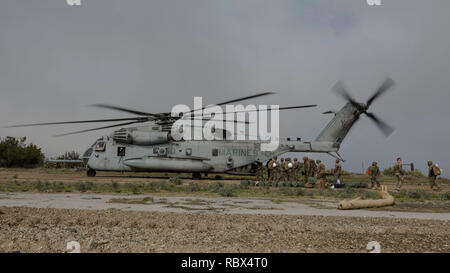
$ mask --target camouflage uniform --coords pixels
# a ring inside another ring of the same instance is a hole
[[[397,190],[400,190],[402,186],[404,181],[404,177],[405,173],[402,167],[401,160],[402,159],[398,160],[397,161],[393,168],[395,176],[396,176],[397,180],[397,185],[396,183]]]
[[[283,158],[281,158],[281,160],[278,170],[278,181],[285,181],[286,178],[285,163],[286,165],[285,161],[287,161]]]
[[[372,164],[373,165],[368,168],[369,174],[371,181],[371,185],[370,189],[375,188],[375,183],[376,185],[376,187],[379,188],[380,186],[380,184],[378,180],[377,181],[377,176],[381,175],[380,174],[380,171],[378,165],[377,167],[377,162],[373,162]]]
[[[317,187],[322,188],[327,188],[328,186],[328,184],[326,180],[326,170],[325,166],[320,160],[315,161],[317,162]]]
[[[294,173],[293,164],[291,160],[291,158],[287,158],[286,163],[285,161],[286,169],[286,181],[294,181]]]
[[[278,182],[282,180],[283,178],[284,171],[283,170],[284,160],[285,159],[281,158],[281,162],[275,162],[277,166],[276,165],[275,170],[274,181]]]
[[[294,158],[293,168],[291,169],[293,169],[292,176],[293,176],[291,181],[298,181],[299,179],[300,165],[297,158]]]
[[[314,160],[310,159],[311,169],[310,167],[311,171],[311,172],[309,176],[314,177],[316,177],[317,173],[317,166]]]
[[[340,160],[337,159],[336,161],[335,168],[333,172],[334,176],[336,179],[336,181],[339,180],[342,182],[341,178],[342,172],[342,168],[340,164]]]
[[[275,158],[269,160],[267,164],[268,180],[269,181],[274,181],[274,170],[273,165],[276,160],[276,156]]]
[[[259,181],[263,181],[264,179],[264,170],[263,166],[261,162],[256,162],[257,166],[256,164],[256,173],[255,171],[256,179]]]
[[[303,162],[304,162],[303,166],[303,170],[304,182],[307,183],[308,181],[308,177],[311,172],[311,167],[310,162],[308,158],[309,157],[303,157]]]
[[[432,189],[433,191],[436,186],[436,190],[440,190],[440,186],[439,183],[436,183],[438,174],[436,174],[435,168],[437,168],[437,166],[433,166],[433,162],[432,161],[428,161],[428,164],[427,162],[429,169],[428,176],[431,189]]]

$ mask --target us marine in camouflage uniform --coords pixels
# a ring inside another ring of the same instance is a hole
[[[400,190],[402,186],[404,181],[404,177],[405,173],[402,167],[402,160],[401,158],[397,158],[397,161],[393,168],[395,176],[396,176],[397,180],[397,185],[396,183],[397,190]]]
[[[375,188],[375,184],[376,184],[376,188],[377,190],[380,186],[380,184],[377,178],[380,174],[380,171],[378,165],[377,167],[377,162],[373,162],[371,167],[370,165],[369,169],[368,167],[369,174],[371,181],[371,185],[369,189],[371,189]]]
[[[291,158],[287,158],[286,163],[286,181],[294,181],[294,173],[293,164],[291,160]]]
[[[304,182],[307,183],[308,181],[308,177],[311,172],[311,167],[310,162],[308,158],[308,157],[304,156],[306,157],[303,157],[303,170]]]
[[[273,164],[276,162],[277,158],[278,157],[273,157],[275,158],[270,159],[267,164],[268,177],[268,181],[274,181],[274,169]]]
[[[320,161],[322,160],[317,160],[317,186],[320,188],[325,188],[329,187],[326,185],[328,184],[326,180],[326,170],[325,165]]]
[[[294,159],[292,176],[293,176],[291,181],[297,181],[299,180],[300,170],[300,165],[298,161],[298,158],[295,157]]]
[[[428,170],[429,168],[428,176],[431,190],[434,190],[436,186],[436,190],[440,190],[440,186],[439,183],[440,182],[436,183],[437,179],[437,177],[440,173],[440,169],[436,166],[434,166],[432,161],[428,161]]]
[[[317,173],[317,167],[316,162],[312,159],[310,159],[311,168],[310,169],[311,171],[309,176],[312,177],[316,177]]]
[[[333,170],[333,174],[336,179],[336,183],[338,179],[340,181],[342,182],[341,178],[342,172],[342,168],[340,164],[340,160],[338,159],[336,159],[335,169]]]
[[[283,158],[281,158],[281,161],[278,167],[278,180],[276,181],[285,181],[286,172],[285,171],[285,159]]]
[[[256,162],[256,171],[255,173],[257,181],[263,181],[264,179],[264,168],[261,162]]]

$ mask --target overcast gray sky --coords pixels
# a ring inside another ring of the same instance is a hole
[[[57,138],[51,135],[91,127],[91,125],[7,129],[2,126],[20,123],[124,117],[121,113],[88,107],[92,103],[106,103],[155,112],[169,111],[174,104],[193,105],[193,96],[203,96],[204,103],[212,103],[265,91],[273,91],[279,94],[256,100],[251,103],[290,105],[318,103],[317,109],[285,111],[281,115],[281,135],[313,140],[332,116],[319,114],[332,108],[337,110],[346,103],[329,90],[339,80],[343,80],[358,101],[366,101],[386,76],[392,77],[398,85],[373,104],[371,110],[397,128],[388,139],[382,135],[369,119],[362,117],[342,145],[341,154],[347,161],[343,167],[357,172],[374,160],[384,168],[392,165],[395,157],[400,156],[424,170],[428,159],[438,162],[445,172],[450,169],[449,147],[450,93],[450,0],[382,0],[383,6],[369,7],[365,0],[221,0],[126,0],[81,0],[81,7],[67,6],[66,0],[3,0],[0,5],[0,136],[23,136],[42,147],[48,157],[73,149],[81,152],[98,137],[112,130],[108,130]],[[328,156],[319,156],[331,167],[334,160]]]

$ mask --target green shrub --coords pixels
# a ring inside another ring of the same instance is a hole
[[[304,196],[305,194],[304,190],[302,189],[296,189],[295,191],[295,195],[298,196]]]
[[[224,184],[221,182],[216,182],[212,183],[207,186],[207,190],[213,192],[218,193],[219,190],[224,187]]]
[[[111,181],[111,186],[114,192],[120,192],[119,185],[117,182],[113,181],[112,183]]]
[[[293,196],[294,194],[294,193],[290,188],[286,187],[282,189],[281,188],[281,193],[288,196]]]
[[[433,196],[432,195],[430,192],[423,190],[411,190],[410,192],[409,190],[407,194],[409,198],[414,199],[429,199]]]
[[[170,183],[174,185],[182,185],[182,180],[178,177],[171,177],[169,180]]]
[[[308,177],[308,182],[314,183],[314,185],[317,181],[318,180],[314,177]]]
[[[128,185],[127,183],[127,186],[133,194],[139,194],[140,192],[139,186],[133,183],[129,183]]]
[[[366,188],[368,187],[366,183],[360,182],[348,182],[350,183],[345,183],[345,187],[348,188]]]
[[[78,191],[82,192],[86,192],[87,190],[87,185],[83,182],[77,182],[75,185],[75,189]]]
[[[446,192],[440,195],[440,196],[442,200],[450,200],[450,192]]]
[[[187,192],[197,192],[201,190],[201,188],[199,184],[197,183],[189,183],[189,184],[186,189]]]
[[[241,180],[240,185],[243,186],[249,186],[249,181],[247,180]]]
[[[218,190],[219,195],[226,197],[231,197],[235,196],[235,194],[232,187],[228,186],[224,186],[226,187],[220,188],[219,192]]]
[[[35,184],[35,188],[40,192],[42,192],[46,190],[46,186],[45,188],[44,182],[43,184],[39,179]]]
[[[271,185],[273,186],[271,187],[277,187],[277,182],[276,181],[272,181]]]

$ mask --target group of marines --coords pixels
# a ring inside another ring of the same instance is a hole
[[[291,158],[281,158],[279,162],[276,156],[268,161],[267,166],[267,178],[265,179],[265,168],[261,163],[257,167],[256,174],[257,180],[261,181],[265,180],[279,182],[284,181],[304,181],[306,187],[313,185],[308,180],[309,177],[315,177],[320,187],[329,187],[330,185],[325,179],[326,175],[330,175],[330,173],[326,173],[325,165],[319,160],[315,161],[305,156],[301,164],[296,157],[292,161]],[[336,166],[332,173],[337,179],[341,179],[342,172],[342,168],[339,160],[336,160]]]
[[[294,158],[292,162],[290,158],[281,158],[279,162],[276,156],[268,161],[267,166],[267,176],[265,176],[265,169],[262,163],[258,164],[256,170],[256,177],[258,181],[264,181],[264,180],[277,182],[286,181],[305,181],[305,187],[312,187],[312,185],[308,178],[313,177],[317,179],[317,186],[321,188],[327,188],[332,185],[325,180],[327,175],[333,175],[338,183],[342,183],[342,169],[339,158],[336,161],[335,168],[330,172],[327,173],[325,166],[319,159],[315,161],[305,156],[302,163],[298,162],[298,158]],[[428,177],[431,190],[441,190],[439,180],[436,178],[442,173],[438,166],[431,161],[428,161]],[[373,162],[366,172],[369,176],[371,182],[370,189],[379,189],[381,186],[377,178],[381,173],[379,168],[377,162]],[[397,158],[395,165],[393,167],[394,174],[396,178],[396,189],[400,190],[402,187],[406,173],[402,168],[402,158]]]
[[[441,171],[439,167],[431,161],[427,161],[428,169],[428,175],[429,183],[431,190],[435,190],[439,191],[441,189],[440,182],[437,178],[441,173]],[[402,167],[402,160],[399,156],[396,161],[395,165],[393,167],[394,174],[397,181],[396,186],[396,190],[400,190],[404,182],[404,179],[406,174]],[[370,189],[380,189],[380,184],[377,178],[380,174],[379,166],[377,166],[377,162],[373,162],[371,166],[368,168],[367,173],[370,177],[371,183]]]

